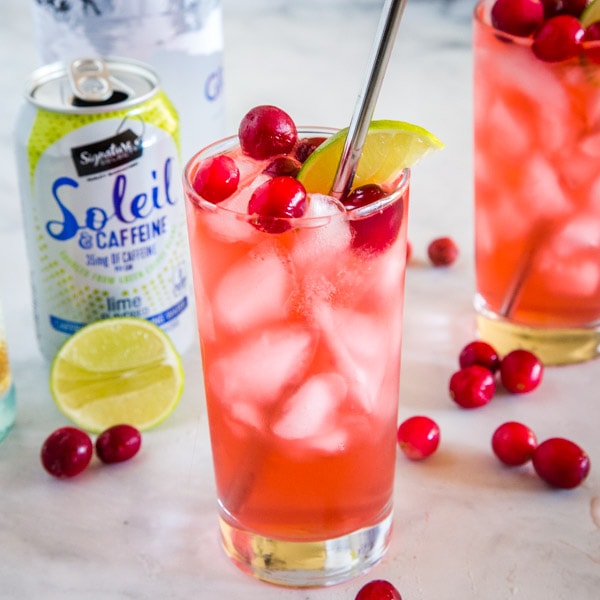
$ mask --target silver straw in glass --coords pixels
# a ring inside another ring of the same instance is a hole
[[[384,6],[374,44],[366,78],[357,100],[330,195],[341,198],[350,191],[362,150],[391,53],[396,35],[404,9],[406,0],[387,0]]]

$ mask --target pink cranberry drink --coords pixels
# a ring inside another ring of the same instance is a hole
[[[223,544],[228,556],[242,569],[265,581],[292,586],[329,585],[363,572],[383,555],[389,542],[392,511],[406,238],[409,173],[406,169],[396,181],[366,186],[340,201],[326,195],[306,192],[294,175],[310,150],[331,134],[331,130],[298,131],[291,121],[270,136],[266,145],[280,144],[263,150],[246,117],[238,136],[218,142],[195,155],[186,166],[184,181],[204,375]],[[274,112],[276,125],[284,117]]]
[[[478,326],[482,337],[504,354],[520,346],[537,354],[545,364],[569,363],[589,359],[600,354],[600,40],[600,22],[584,26],[586,0],[568,0],[552,3],[539,0],[485,0],[476,6],[474,23],[475,165],[476,256]]]

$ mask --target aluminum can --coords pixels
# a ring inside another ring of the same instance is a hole
[[[118,56],[136,59],[151,65],[160,77],[162,87],[179,113],[183,156],[187,159],[199,148],[224,136],[226,123],[223,88],[223,33],[221,0],[71,0],[67,2],[30,0],[34,34],[38,57],[42,65],[60,60],[69,61],[82,56]]]
[[[191,341],[194,323],[190,298],[191,282],[184,207],[180,177],[179,127],[176,111],[159,85],[157,74],[148,66],[135,60],[115,58],[82,58],[69,63],[53,63],[35,71],[26,86],[26,99],[17,119],[16,152],[38,340],[43,355],[51,361],[60,345],[73,333],[89,322],[111,317],[134,316],[148,319],[163,328],[182,353]]]

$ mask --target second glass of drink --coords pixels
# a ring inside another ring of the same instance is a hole
[[[545,364],[564,364],[586,360],[600,355],[600,120],[600,41],[575,44],[571,50],[565,43],[538,44],[540,34],[514,35],[492,25],[493,0],[484,0],[477,5],[474,16],[475,171],[476,258],[478,327],[481,335],[503,355],[519,346],[535,352]],[[546,18],[540,2],[538,33],[544,27],[568,24],[583,33],[583,27],[574,16]],[[506,11],[496,18],[497,25],[514,29],[518,15]]]

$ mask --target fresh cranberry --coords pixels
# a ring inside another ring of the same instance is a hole
[[[303,185],[294,178],[289,176],[281,176],[268,180],[255,189],[248,204],[248,214],[256,216],[253,222],[256,228],[269,233],[281,233],[288,230],[291,226],[286,219],[302,217],[307,207],[307,196]]]
[[[572,441],[562,438],[551,438],[541,443],[534,452],[532,461],[536,472],[545,482],[554,487],[568,489],[576,487],[584,481],[590,471],[590,460],[585,451]]]
[[[89,435],[85,432],[74,427],[67,426],[58,429],[51,433],[42,445],[40,457],[43,466],[47,472],[58,478],[69,478],[78,475],[88,466],[92,457],[93,446]]]
[[[579,19],[587,6],[592,0],[562,0],[561,14],[566,14],[574,16]]]
[[[448,237],[441,237],[433,240],[429,245],[427,251],[429,259],[434,266],[448,266],[454,263],[458,256],[458,247],[452,238]]]
[[[241,120],[238,132],[241,148],[246,155],[259,160],[266,159],[281,154],[286,154],[292,151],[297,141],[297,129],[291,117],[280,108],[268,105],[261,105],[250,110]]]
[[[548,19],[562,13],[561,12],[563,5],[563,0],[542,0],[544,11],[544,18]]]
[[[304,163],[310,154],[328,138],[322,137],[312,137],[310,138],[304,138],[299,141],[294,151],[295,157],[300,163]]]
[[[483,406],[490,402],[494,395],[496,387],[494,376],[487,368],[475,364],[459,370],[451,376],[449,384],[449,390],[451,398],[460,406],[467,409],[476,408]]]
[[[352,233],[352,244],[353,248],[370,252],[381,252],[393,244],[397,237],[401,226],[403,213],[403,199],[401,198],[381,210],[376,211],[368,216],[349,220]],[[377,184],[367,184],[354,190],[341,201],[349,211],[367,206],[383,198],[388,194]]]
[[[461,351],[459,355],[459,365],[461,369],[471,365],[476,364],[480,365],[495,373],[499,370],[501,362],[498,353],[489,343],[480,340],[476,340],[467,344]]]
[[[361,587],[354,600],[402,600],[399,592],[388,580],[373,580]]]
[[[579,52],[584,34],[584,30],[581,24],[577,18],[570,15],[559,15],[546,20],[536,32],[533,40],[532,49],[536,57],[547,62],[557,62],[567,60],[576,56]]]
[[[527,393],[533,390],[540,384],[543,374],[543,366],[540,360],[532,352],[522,349],[518,349],[509,353],[502,359],[500,369],[500,378],[503,385],[506,390],[512,393]]]
[[[583,41],[596,41],[600,40],[600,20],[591,24],[586,28],[584,32]]]
[[[428,417],[419,415],[408,418],[399,425],[397,432],[397,439],[400,447],[405,456],[412,460],[420,460],[428,457],[434,453],[438,447],[440,439],[440,431],[439,427],[435,421]]]
[[[543,0],[545,18],[548,19],[555,16],[563,14],[571,15],[579,18],[587,6],[588,0]]]
[[[137,454],[141,446],[141,434],[135,427],[125,424],[120,424],[111,427],[102,432],[98,437],[95,444],[96,453],[101,461],[108,464],[113,463],[122,462],[130,459]]]
[[[524,464],[531,460],[537,445],[537,439],[533,431],[528,427],[522,423],[511,421],[500,425],[495,431],[492,437],[492,448],[494,453],[500,461],[509,466],[519,466]]]
[[[563,0],[541,0],[544,8],[544,15],[545,19],[548,19],[563,13],[561,13],[563,6]]]
[[[233,159],[224,155],[220,155],[208,159],[202,162],[193,177],[192,187],[198,194],[208,201],[214,204],[221,202],[233,194],[236,190],[238,186],[240,175],[239,170]]]
[[[600,40],[600,20],[591,24],[585,29],[582,41],[591,42]]]
[[[288,156],[280,156],[273,159],[262,172],[272,177],[282,176],[287,175],[287,176],[296,177],[301,167],[301,163],[297,160]]]
[[[583,44],[583,52],[586,58],[596,64],[600,64],[600,22],[595,22],[588,26],[584,33],[582,40]]]
[[[491,10],[491,21],[493,26],[500,31],[513,35],[521,37],[527,37],[533,34],[542,23],[544,19],[544,5],[541,0],[497,0]]]

